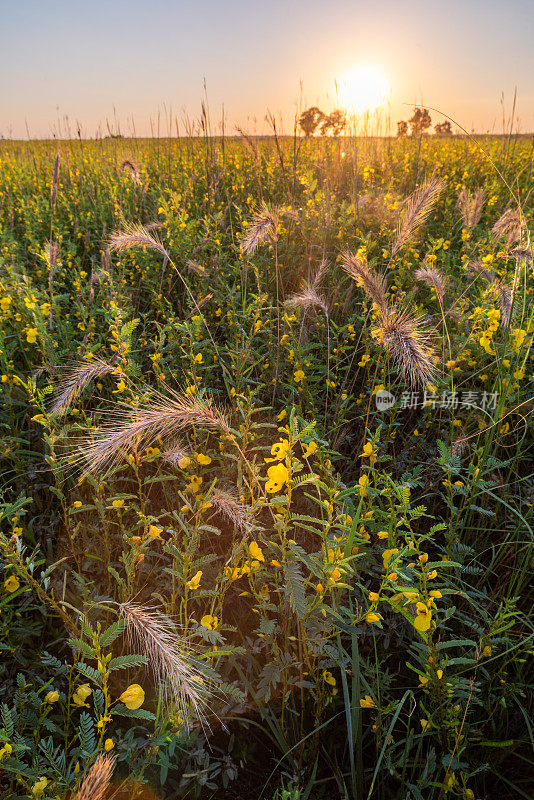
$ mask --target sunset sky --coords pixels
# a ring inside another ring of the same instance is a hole
[[[0,134],[6,137],[49,136],[58,131],[58,118],[68,116],[74,133],[78,122],[85,137],[107,132],[106,121],[126,134],[150,135],[160,110],[160,135],[166,135],[165,109],[179,118],[198,119],[205,78],[213,128],[218,131],[224,102],[226,131],[233,134],[237,124],[256,134],[269,132],[263,117],[268,109],[282,119],[285,132],[290,132],[302,89],[302,106],[317,104],[327,111],[348,103],[360,108],[379,91],[361,86],[367,76],[379,76],[388,99],[392,122],[409,116],[416,101],[441,110],[468,130],[502,132],[501,92],[509,117],[515,87],[520,131],[534,131],[534,0],[344,0],[272,0],[265,2],[234,0],[205,0],[198,2],[171,0],[0,0],[2,15],[0,38],[1,87]],[[443,119],[432,111],[434,122]]]

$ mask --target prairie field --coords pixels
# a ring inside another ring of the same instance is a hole
[[[221,798],[280,800],[475,800],[531,797],[534,737],[532,715],[534,462],[533,439],[533,138],[528,136],[254,137],[237,137],[0,141],[0,515],[0,795],[7,800],[167,800]]]

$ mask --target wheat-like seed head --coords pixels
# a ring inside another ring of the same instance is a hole
[[[482,187],[478,189],[472,194],[464,187],[459,194],[456,207],[460,212],[462,217],[465,230],[472,230],[478,223],[481,217],[485,200],[485,191]]]
[[[444,187],[444,182],[436,178],[430,178],[417,188],[409,198],[405,206],[398,225],[396,236],[392,249],[392,257],[409,241],[418,229],[422,226],[438,199]]]
[[[243,251],[250,256],[257,250],[257,248],[267,241],[276,241],[277,237],[277,231],[280,218],[280,210],[263,202],[253,216],[248,228],[242,240]]]
[[[61,382],[54,394],[53,401],[50,406],[49,413],[54,414],[60,414],[65,412],[71,407],[73,402],[83,391],[92,380],[113,372],[116,368],[113,362],[108,363],[96,358],[89,362],[82,362],[73,366]]]
[[[168,394],[164,395],[159,392],[153,392],[149,402],[137,409],[127,407],[114,410],[110,416],[110,421],[101,428],[96,439],[90,439],[85,442],[77,460],[85,461],[91,469],[96,471],[109,464],[115,463],[125,454],[136,448],[144,449],[152,445],[159,439],[172,441],[180,431],[189,426],[218,429],[229,435],[230,428],[224,413],[212,403],[203,398],[180,394],[167,387]]]
[[[110,783],[112,777],[115,764],[115,757],[99,754],[95,761],[86,774],[82,782],[75,795],[75,800],[103,800]]]
[[[512,312],[514,296],[514,288],[499,280],[494,282],[493,290],[497,297],[497,304],[501,314],[501,320],[504,327],[508,327],[510,323]]]
[[[431,337],[429,331],[424,326],[421,318],[414,315],[409,310],[394,307],[386,310],[381,316],[380,323],[373,332],[373,336],[386,351],[395,364],[399,367],[402,375],[410,384],[424,386],[431,382],[434,376],[435,368],[430,356]]]
[[[185,641],[174,629],[169,620],[153,608],[126,602],[119,605],[119,611],[126,623],[130,646],[145,655],[157,685],[161,688],[168,701],[175,705],[183,725],[189,725],[192,715],[203,721],[203,713],[209,694],[205,676],[196,665],[191,652]]]
[[[143,225],[139,223],[127,223],[122,230],[116,231],[110,234],[108,241],[109,249],[113,252],[119,252],[138,247],[154,249],[170,261],[170,256],[157,234],[153,233],[152,228],[157,227],[157,223],[150,225]]]
[[[435,289],[436,292],[442,303],[446,287],[446,280],[440,270],[435,267],[424,265],[422,267],[418,268],[415,274],[416,280],[425,283]]]
[[[508,248],[512,247],[519,242],[520,242],[524,224],[523,217],[520,208],[507,208],[493,226],[492,231],[496,238],[506,238]]]
[[[249,532],[252,526],[252,516],[251,509],[247,506],[239,501],[232,493],[221,489],[215,489],[209,496],[209,500],[212,504],[214,509],[218,512],[241,532],[245,533]]]
[[[491,283],[495,280],[495,274],[491,271],[487,270],[481,261],[477,259],[474,259],[467,262],[467,268],[469,269],[487,281]]]
[[[314,285],[307,284],[300,292],[293,295],[285,301],[285,305],[289,308],[301,308],[305,310],[314,309],[322,309],[328,318],[329,312],[326,301],[317,290]]]
[[[386,306],[386,290],[387,286],[385,276],[376,273],[361,259],[349,251],[345,251],[341,257],[341,261],[343,268],[350,276],[364,291],[380,310],[385,310]]]
[[[127,171],[132,181],[137,184],[141,183],[140,178],[140,171],[136,164],[132,161],[128,159],[123,161],[121,166],[123,170]]]

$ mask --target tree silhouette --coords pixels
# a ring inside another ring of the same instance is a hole
[[[452,132],[451,123],[447,120],[441,123],[437,123],[434,128],[436,135],[448,136],[452,136]]]
[[[301,115],[299,119],[299,125],[301,129],[306,137],[312,136],[316,131],[318,127],[323,121],[325,118],[325,114],[317,107],[313,106],[305,110]]]
[[[397,122],[397,136],[400,137],[406,136],[408,133],[408,122],[407,122],[403,120]]]
[[[409,121],[411,128],[411,136],[420,136],[432,125],[431,117],[427,109],[419,108],[414,108],[414,112]]]
[[[345,128],[347,124],[346,113],[340,109],[336,109],[330,115],[324,116],[323,114],[323,119],[321,123],[321,134],[326,135],[330,133],[334,136],[338,136]]]

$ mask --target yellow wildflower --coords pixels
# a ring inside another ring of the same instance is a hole
[[[194,590],[198,588],[203,572],[199,570],[190,580],[186,582],[186,587],[191,590]]]
[[[138,684],[132,684],[125,689],[118,699],[130,710],[136,710],[142,705],[145,699],[145,693],[142,687]]]
[[[265,489],[267,493],[275,493],[281,490],[288,480],[289,474],[288,469],[281,462],[267,469],[268,481],[266,482]]]

